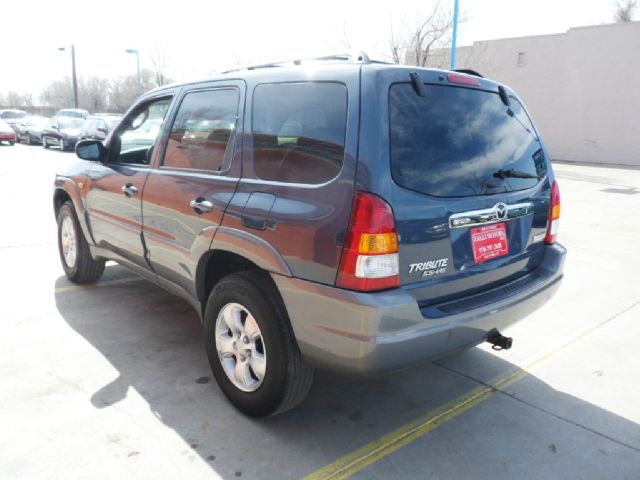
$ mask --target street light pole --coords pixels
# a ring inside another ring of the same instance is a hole
[[[79,103],[78,102],[78,90],[76,70],[75,51],[75,47],[72,43],[71,48],[72,72],[72,81],[74,101],[74,108],[78,108]],[[67,47],[59,47],[58,50],[61,51],[65,51]]]
[[[453,31],[452,40],[451,63],[451,70],[455,70],[456,66],[456,60],[457,38],[457,33],[459,10],[459,0],[454,0],[454,8]]]
[[[141,93],[141,85],[140,68],[139,55],[139,51],[136,49],[126,49],[126,52],[131,54],[135,53],[136,57],[137,65],[137,96],[140,97]]]

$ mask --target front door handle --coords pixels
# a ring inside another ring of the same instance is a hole
[[[202,197],[198,197],[197,199],[191,200],[190,204],[191,208],[193,208],[197,214],[200,214],[212,211],[214,207],[212,203]]]
[[[138,189],[131,183],[129,183],[121,187],[121,191],[125,194],[126,197],[130,198],[134,196],[138,193]]]

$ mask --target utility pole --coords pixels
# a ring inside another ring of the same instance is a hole
[[[71,48],[72,74],[72,81],[74,101],[74,108],[78,108],[79,103],[78,102],[78,90],[76,70],[75,47],[72,43]],[[59,47],[58,50],[61,51],[65,51],[67,47]]]
[[[141,83],[140,70],[139,53],[138,49],[126,49],[127,54],[128,53],[134,54],[136,55],[137,67],[137,97],[141,97]]]
[[[451,70],[455,70],[456,66],[456,60],[457,38],[457,32],[459,12],[459,0],[454,0],[454,8],[453,31],[452,39],[451,64]]]

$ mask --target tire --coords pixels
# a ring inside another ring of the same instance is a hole
[[[14,146],[16,142],[14,141],[9,141],[9,145],[12,146]]]
[[[63,268],[68,279],[75,283],[87,283],[94,282],[100,278],[104,271],[105,263],[103,259],[94,260],[91,255],[88,245],[80,227],[72,201],[67,201],[62,206],[58,212],[57,218],[58,228],[58,244],[60,257]],[[75,252],[71,256],[71,250]]]
[[[26,138],[26,143],[27,145],[31,145],[33,144],[33,140],[30,134],[31,133],[27,133]]]
[[[49,148],[49,144],[48,144],[45,136],[43,136],[42,139],[42,144],[43,148],[47,149]]]
[[[66,146],[63,138],[60,138],[59,141],[59,145],[60,151],[64,151],[66,150]]]
[[[205,343],[209,363],[219,386],[230,402],[244,414],[254,417],[263,417],[284,412],[298,405],[307,395],[313,381],[313,368],[303,359],[295,340],[286,311],[279,294],[266,273],[262,272],[241,272],[227,276],[215,285],[207,301],[204,319]],[[240,332],[233,333],[225,318],[239,318]],[[239,364],[247,382],[241,382],[229,372],[236,372]],[[255,326],[249,325],[253,317],[257,326],[257,335]],[[224,350],[223,345],[228,347],[226,355],[218,352]],[[234,308],[239,311],[236,317]]]

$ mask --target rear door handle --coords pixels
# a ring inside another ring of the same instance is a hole
[[[130,198],[134,196],[138,193],[138,189],[131,183],[129,183],[121,187],[121,191],[125,194],[126,197]]]
[[[200,214],[212,211],[214,207],[212,203],[202,197],[198,197],[197,199],[191,200],[190,204],[191,208],[193,208],[197,214]]]

